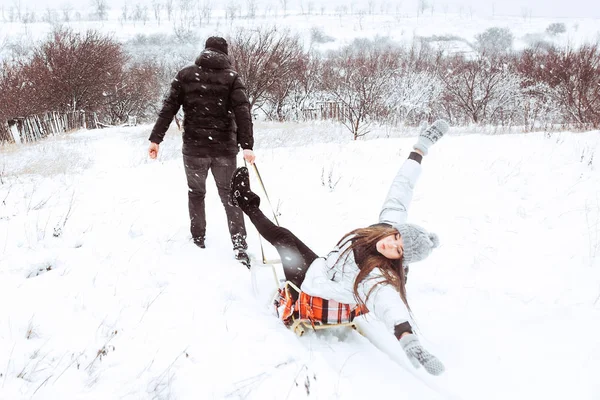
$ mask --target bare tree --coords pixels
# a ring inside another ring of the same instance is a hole
[[[71,4],[70,3],[66,3],[62,5],[61,9],[63,17],[63,21],[65,22],[69,22],[71,19],[70,15],[73,10],[73,8]]]
[[[22,16],[21,22],[25,25],[29,24],[37,22],[36,21],[36,12],[33,10],[26,9],[23,15]]]
[[[319,89],[323,61],[317,53],[313,54],[306,54],[301,57],[297,64],[294,79],[291,80],[292,86],[290,93],[291,108],[297,121],[303,117],[303,111],[310,106],[309,101],[316,98],[316,94]]]
[[[418,0],[417,5],[417,16],[423,15],[425,11],[429,6],[427,0]]]
[[[442,102],[445,106],[448,115],[463,116],[466,122],[481,123],[487,123],[502,122],[510,119],[522,100],[521,80],[511,66],[510,60],[505,57],[496,56],[490,57],[482,55],[472,60],[468,60],[459,55],[439,62],[441,66],[438,71],[438,76],[444,83],[444,94]]]
[[[192,0],[179,0],[179,8],[178,21],[174,21],[173,26],[174,33],[180,42],[185,43],[189,43],[196,40],[197,35],[194,27],[196,18],[195,14],[191,12],[192,8]]]
[[[255,0],[246,0],[247,8],[247,17],[253,19],[256,17],[257,9],[257,1]]]
[[[94,11],[95,16],[100,20],[106,20],[108,16],[108,12],[109,8],[107,1],[108,0],[91,0]]]
[[[302,47],[297,36],[292,36],[289,31],[279,31],[276,27],[271,28],[245,29],[238,29],[230,41],[229,52],[234,62],[235,68],[240,75],[246,86],[251,106],[261,107],[265,101],[266,93],[293,74],[303,53]]]
[[[280,3],[282,7],[283,15],[284,19],[287,15],[288,8],[289,2],[289,0],[279,0]]]
[[[204,0],[202,3],[200,11],[202,19],[208,24],[210,24],[210,20],[211,20],[213,6],[211,0]]]
[[[391,5],[385,0],[382,0],[382,1],[380,5],[380,13],[383,14],[389,14],[391,9]]]
[[[368,14],[371,15],[374,13],[375,8],[375,4],[376,4],[375,0],[368,0],[367,4],[368,6],[367,11],[368,9]]]
[[[155,20],[156,20],[158,25],[160,25],[160,18],[162,7],[160,0],[152,0],[152,7]]]
[[[165,0],[165,2],[164,6],[167,13],[167,17],[170,22],[171,18],[173,11],[173,0]]]
[[[120,21],[123,22],[127,21],[129,18],[129,12],[128,3],[124,3],[121,8],[121,14]]]
[[[427,46],[415,41],[408,52],[404,53],[400,56],[401,62],[398,72],[390,83],[392,90],[388,100],[390,108],[394,110],[390,117],[390,123],[400,121],[407,125],[416,125],[424,120],[428,120],[435,112],[435,108],[439,101],[443,92],[443,84],[437,75],[437,54]]]
[[[11,22],[17,21],[21,21],[23,16],[23,5],[21,1],[22,0],[13,0],[12,4],[13,4],[12,10],[14,10],[14,16],[11,20]]]
[[[148,20],[148,9],[146,5],[141,3],[136,3],[134,7],[133,11],[130,16],[130,19],[134,21],[139,21],[143,23],[145,25]]]
[[[332,99],[340,104],[342,116],[341,122],[351,131],[354,140],[367,134],[371,123],[375,120],[387,115],[390,111],[386,101],[390,94],[391,82],[397,69],[399,61],[398,54],[392,50],[376,46],[371,43],[361,43],[341,50],[324,63],[321,85],[324,90],[330,93]]]
[[[309,98],[314,95],[318,88],[320,71],[321,61],[317,54],[302,54],[293,66],[290,74],[277,81],[265,94],[266,101],[262,109],[270,120],[283,121],[292,118],[298,120],[302,118],[304,109]]]
[[[58,11],[49,7],[46,7],[45,12],[42,18],[43,21],[52,25],[56,25],[59,21],[59,16]]]
[[[358,18],[359,28],[362,32],[363,28],[363,23],[366,16],[366,12],[364,10],[360,10],[358,13]]]
[[[226,21],[227,19],[231,21],[232,22],[236,17],[239,11],[239,6],[236,0],[229,0],[225,8],[225,17]]]

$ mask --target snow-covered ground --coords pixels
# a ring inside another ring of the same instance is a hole
[[[208,219],[207,248],[201,251],[189,241],[186,185],[180,153],[181,137],[172,127],[155,162],[146,157],[148,126],[79,132],[24,146],[11,145],[0,148],[0,399],[288,399],[441,398],[355,332],[309,334],[299,339],[285,328],[253,293],[250,272],[233,259],[223,211],[211,177],[208,182],[207,209]],[[408,283],[409,298],[425,345],[446,364],[447,373],[431,381],[454,399],[566,399],[591,400],[600,398],[600,172],[600,132],[493,135],[469,134],[455,127],[426,157],[408,219],[438,233],[443,245],[425,261],[412,266]],[[380,138],[351,142],[343,128],[329,124],[256,124],[257,164],[281,222],[320,254],[325,254],[346,231],[375,222],[390,181],[415,141],[414,133],[378,132]],[[249,228],[250,252],[260,259],[258,234]]]

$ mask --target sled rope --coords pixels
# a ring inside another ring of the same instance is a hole
[[[257,167],[256,163],[254,163],[253,165],[252,163],[255,172],[258,178],[259,182],[260,183],[266,198],[268,202],[274,217],[275,222],[279,227],[279,223],[277,217],[277,216],[270,200],[262,179]]]
[[[260,174],[257,167],[256,163],[253,163],[252,165],[261,186],[272,212],[276,225],[280,226],[278,221],[277,216],[271,202],[265,187],[264,183]],[[271,263],[266,259],[264,248],[260,234],[259,235],[259,243],[260,245],[263,264],[267,264]],[[278,282],[277,276],[274,269],[273,270],[277,284]],[[244,158],[244,164],[247,168],[246,160]]]

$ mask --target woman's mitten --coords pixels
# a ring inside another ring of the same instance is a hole
[[[439,375],[444,372],[445,368],[441,361],[422,347],[416,335],[412,334],[406,334],[398,341],[412,364],[417,368],[422,364],[427,371],[427,372],[433,375]]]
[[[421,151],[424,155],[428,154],[429,147],[436,143],[449,129],[449,124],[445,120],[437,120],[432,124],[424,131],[420,133],[418,139],[417,143],[413,147],[413,148]]]

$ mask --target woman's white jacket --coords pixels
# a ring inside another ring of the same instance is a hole
[[[345,249],[336,247],[325,257],[317,258],[310,266],[301,287],[302,291],[310,295],[352,305],[357,303],[354,294],[354,282],[359,271],[352,251],[348,251],[338,263],[339,258]],[[397,290],[389,284],[380,284],[371,292],[373,286],[385,280],[380,270],[376,268],[358,285],[358,294],[365,303],[369,311],[382,321],[392,331],[395,326],[405,322],[410,322],[410,315]],[[407,211],[412,199],[415,184],[421,172],[421,164],[414,160],[407,159],[397,173],[390,188],[379,216],[379,222],[395,226],[405,223],[407,218]]]

